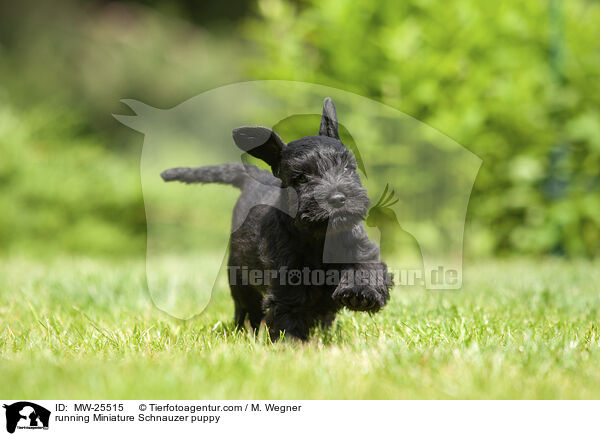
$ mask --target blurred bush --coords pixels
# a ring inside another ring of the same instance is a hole
[[[0,2],[0,127],[0,253],[52,254],[58,252],[71,252],[90,255],[105,254],[113,256],[144,254],[146,227],[139,172],[142,135],[125,127],[114,119],[110,113],[128,113],[128,109],[118,101],[123,98],[138,99],[157,107],[173,106],[198,93],[240,78],[236,60],[242,47],[240,43],[215,31],[209,32],[175,16],[163,15],[135,4],[102,3],[40,0],[32,2]]]
[[[588,0],[490,3],[467,0],[460,2],[406,1],[258,0],[248,12],[249,1],[237,1],[233,11],[187,2],[144,1],[139,3],[50,1],[0,2],[0,252],[72,252],[115,255],[144,253],[145,226],[139,176],[140,135],[118,124],[109,114],[127,112],[118,99],[131,97],[157,107],[170,107],[203,91],[234,81],[253,79],[282,79],[307,81],[345,89],[381,101],[433,126],[484,159],[469,207],[466,243],[470,254],[562,254],[572,256],[598,256],[600,245],[600,88],[599,3]]]
[[[6,106],[0,105],[0,206],[0,245],[4,251],[11,251],[43,254],[57,250],[83,254],[129,255],[141,252],[144,248],[145,220],[138,175],[123,156],[106,149],[101,142],[90,137],[75,135],[82,127],[82,121],[60,112],[53,114],[47,111],[32,111],[26,115],[16,113]]]
[[[296,5],[282,0],[258,0],[258,10],[262,18],[248,21],[246,33],[261,48],[260,55],[248,63],[253,77],[309,81],[345,89],[382,101],[442,131],[483,159],[483,166],[476,181],[470,205],[466,241],[472,253],[555,253],[592,256],[600,252],[600,83],[596,78],[600,75],[599,38],[600,4],[584,0],[523,3],[515,0],[493,3],[474,0],[451,2],[381,0],[377,1],[305,0]]]

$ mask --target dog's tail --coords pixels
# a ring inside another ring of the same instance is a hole
[[[167,182],[172,181],[180,181],[188,184],[195,183],[216,183],[232,185],[241,189],[248,175],[245,166],[240,163],[226,163],[221,165],[198,167],[193,168],[183,167],[173,168],[165,170],[161,174],[162,179]]]

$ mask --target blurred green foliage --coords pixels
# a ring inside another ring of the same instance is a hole
[[[465,243],[470,254],[562,254],[572,256],[596,256],[600,246],[600,45],[600,4],[588,0],[490,3],[467,0],[459,2],[407,1],[259,0],[247,11],[247,2],[241,2],[246,17],[234,25],[241,7],[226,15],[209,29],[190,23],[203,15],[200,6],[191,12],[184,1],[173,7],[164,2],[145,2],[154,9],[130,3],[43,1],[1,3],[0,11],[0,252],[84,252],[90,254],[142,254],[145,246],[145,220],[139,177],[140,135],[121,126],[109,114],[126,112],[118,99],[135,98],[157,107],[170,107],[205,90],[236,81],[252,79],[280,79],[308,81],[348,90],[386,103],[438,129],[483,159],[469,207]]]
[[[382,0],[378,1],[305,0],[298,6],[282,0],[259,0],[258,9],[262,18],[248,22],[246,32],[262,49],[260,55],[249,62],[253,76],[314,82],[352,91],[382,101],[442,131],[483,159],[483,166],[476,181],[469,209],[466,242],[474,252],[505,253],[597,255],[600,245],[600,98],[600,51],[599,40],[600,3],[587,1],[520,2],[515,0],[493,3],[474,0],[451,2]]]
[[[135,157],[128,158],[125,154],[107,150],[103,143],[87,135],[82,137],[75,134],[82,127],[79,120],[70,118],[63,111],[54,115],[46,111],[32,111],[27,116],[15,113],[5,106],[0,106],[0,205],[0,245],[4,251],[15,251],[41,254],[57,250],[83,254],[131,255],[144,249],[145,219],[138,174],[130,163]]]
[[[116,256],[144,255],[146,242],[146,225],[139,170],[143,136],[125,127],[112,117],[111,113],[127,113],[128,109],[118,101],[123,98],[135,98],[157,107],[169,107],[203,91],[240,78],[235,62],[230,61],[241,49],[241,43],[214,33],[210,33],[183,20],[131,4],[103,3],[83,5],[66,0],[30,2],[0,2],[0,183],[0,253],[54,255],[57,251]]]

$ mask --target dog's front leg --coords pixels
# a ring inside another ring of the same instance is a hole
[[[387,265],[382,262],[375,262],[371,263],[357,264],[343,270],[340,282],[331,297],[339,304],[355,311],[377,312],[386,304],[389,299],[389,291],[393,284],[392,278],[387,271]]]

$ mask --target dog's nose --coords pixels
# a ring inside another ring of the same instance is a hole
[[[345,204],[346,198],[343,193],[338,192],[333,193],[328,199],[329,204],[333,207],[338,208],[342,207]]]

